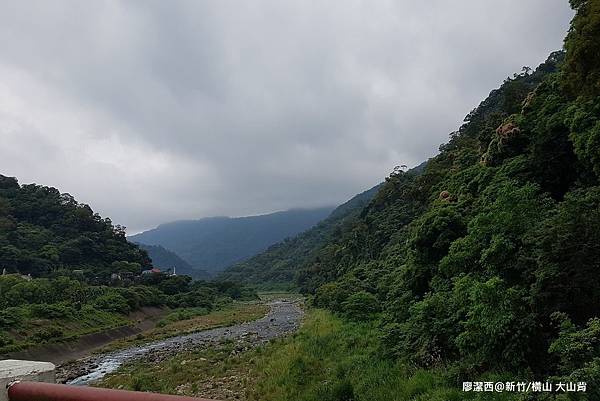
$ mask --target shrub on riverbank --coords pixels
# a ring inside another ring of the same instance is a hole
[[[169,277],[165,275],[158,275],[144,285],[135,285],[127,287],[116,287],[93,285],[68,277],[40,278],[26,278],[11,274],[0,276],[0,354],[26,348],[42,343],[64,341],[88,334],[132,323],[126,315],[145,307],[179,308],[180,320],[192,318],[180,314],[199,316],[201,309],[203,314],[228,304],[234,299],[257,299],[257,294],[236,284],[224,283],[192,282],[189,277]]]
[[[513,394],[485,393],[485,398],[477,398],[479,394],[462,392],[462,383],[458,382],[452,373],[440,368],[432,370],[417,369],[384,356],[381,352],[380,332],[376,322],[353,322],[345,320],[323,310],[310,310],[304,324],[294,336],[280,340],[247,357],[247,362],[253,366],[249,375],[257,378],[255,387],[249,390],[248,399],[259,401],[352,401],[370,400],[387,401],[419,401],[508,400],[517,399]],[[488,380],[501,380],[501,376],[489,375]]]

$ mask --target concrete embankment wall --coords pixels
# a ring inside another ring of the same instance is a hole
[[[8,359],[33,360],[51,362],[58,365],[74,359],[82,358],[97,349],[115,340],[120,339],[141,333],[154,327],[156,323],[167,310],[156,308],[146,308],[136,312],[129,317],[132,321],[137,323],[130,326],[124,326],[103,331],[82,336],[77,339],[66,342],[49,343],[23,350],[0,355],[0,359]]]

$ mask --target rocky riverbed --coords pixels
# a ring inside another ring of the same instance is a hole
[[[123,349],[105,354],[91,356],[57,367],[57,380],[62,383],[77,385],[88,385],[115,371],[125,363],[140,360],[150,363],[156,363],[179,352],[197,348],[215,346],[224,341],[234,341],[240,346],[236,348],[237,352],[242,352],[249,347],[256,346],[276,337],[291,333],[299,327],[303,314],[301,307],[297,302],[287,301],[274,301],[269,303],[270,311],[265,317],[257,320],[227,327],[223,327],[206,330],[153,342],[140,346]]]

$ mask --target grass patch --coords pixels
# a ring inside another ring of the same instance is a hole
[[[18,308],[8,308],[20,312],[18,316],[19,322],[18,328],[1,332],[3,341],[0,341],[0,353],[8,353],[22,350],[43,344],[71,341],[85,335],[127,325],[131,323],[124,315],[96,309],[90,306],[85,306],[81,309],[67,308],[65,313],[51,318],[39,317],[34,309],[37,305],[30,305]]]
[[[233,302],[219,309],[203,314],[196,308],[176,311],[175,317],[169,321],[162,327],[157,327],[148,333],[146,337],[162,338],[189,333],[216,327],[227,326],[261,318],[268,312],[269,307],[263,303],[253,302]],[[176,319],[183,316],[183,319]],[[192,316],[186,319],[185,316]]]
[[[310,310],[303,326],[297,334],[290,338],[280,340],[265,349],[261,354],[254,358],[252,375],[256,377],[255,386],[247,391],[246,400],[275,401],[293,400],[306,401],[451,401],[474,400],[516,400],[513,394],[463,393],[460,383],[456,383],[442,370],[432,370],[412,369],[401,363],[383,357],[380,353],[379,332],[373,323],[351,323],[339,318],[324,310]]]
[[[303,295],[297,292],[281,291],[271,290],[273,291],[259,291],[257,294],[259,298],[263,301],[283,300],[294,301],[299,301],[304,299]]]
[[[177,309],[173,311],[160,321],[155,328],[131,337],[116,341],[96,352],[103,353],[114,350],[128,347],[179,335],[182,335],[213,328],[233,325],[257,319],[262,317],[268,312],[269,307],[263,303],[257,302],[239,302],[235,301],[225,305],[219,309],[208,312],[202,308],[187,308]]]
[[[474,400],[515,400],[516,396],[509,394],[475,393],[463,393],[460,383],[456,383],[442,370],[412,369],[402,363],[385,358],[380,353],[379,332],[373,323],[352,323],[339,318],[326,311],[313,309],[309,311],[304,325],[297,334],[290,338],[280,340],[268,347],[258,356],[254,358],[252,375],[256,377],[255,386],[247,391],[246,400],[275,401],[293,400],[306,401],[451,401]]]
[[[164,327],[171,323],[187,320],[200,316],[208,315],[209,310],[205,308],[198,307],[196,308],[178,308],[167,314],[164,318],[157,322],[157,327]]]
[[[239,351],[243,349],[240,344],[230,341],[215,347],[193,351],[185,351],[157,364],[149,364],[141,362],[126,365],[115,373],[109,375],[95,385],[108,388],[117,388],[138,391],[146,391],[191,396],[199,396],[222,400],[239,399],[236,394],[244,394],[246,388],[251,387],[252,366]]]

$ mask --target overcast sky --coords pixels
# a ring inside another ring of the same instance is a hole
[[[0,174],[16,176],[21,183],[36,183],[58,187],[134,233],[166,221],[217,215],[250,215],[291,208],[338,204],[379,182],[398,164],[413,166],[435,154],[439,145],[459,126],[464,116],[507,77],[525,65],[536,66],[552,51],[560,48],[571,16],[567,0],[311,1],[254,0],[134,1],[13,1],[0,1]]]

